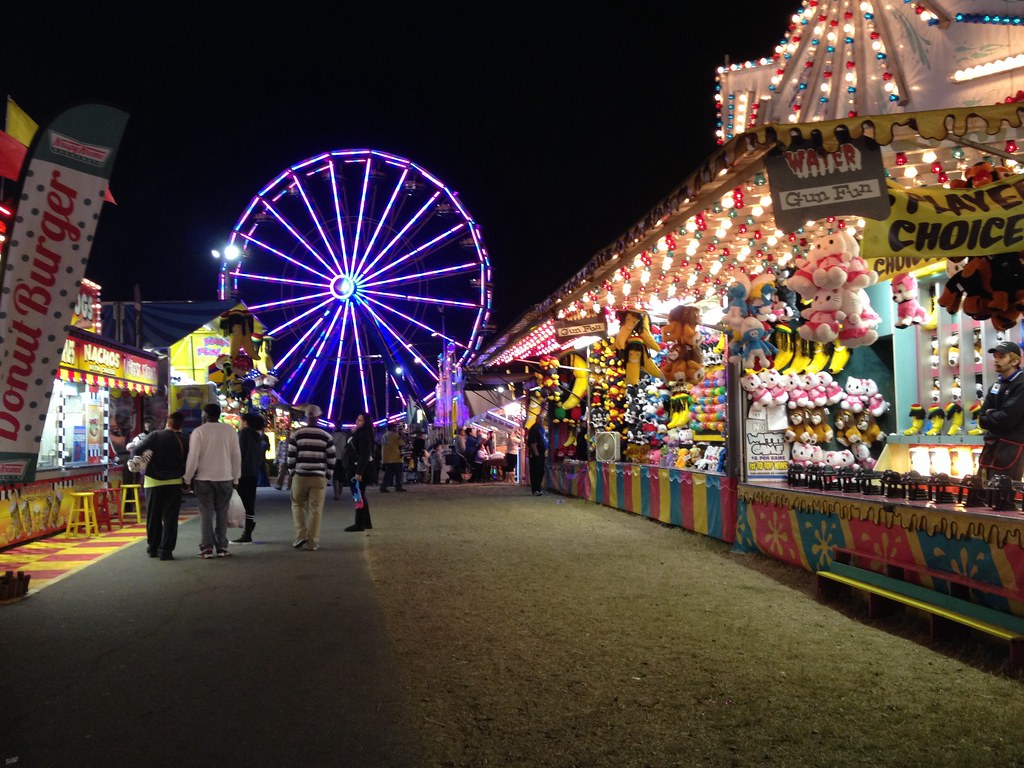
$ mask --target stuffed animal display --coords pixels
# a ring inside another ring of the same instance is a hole
[[[871,448],[885,439],[885,435],[875,420],[888,410],[889,405],[879,393],[876,383],[870,379],[849,376],[844,387],[840,388],[828,373],[790,376],[798,381],[789,393],[789,425],[783,436],[784,440],[791,444],[791,464],[798,466],[824,466],[872,469],[876,462]],[[833,440],[842,447],[836,451],[829,450],[828,446]],[[835,405],[836,411],[834,419],[829,423],[830,410]],[[809,450],[803,446],[813,447],[818,450]]]
[[[800,313],[804,320],[798,331],[801,337],[809,341],[822,343],[838,341],[848,348],[873,344],[878,338],[877,327],[881,319],[872,309],[865,289],[878,281],[877,273],[869,269],[860,252],[859,246],[854,237],[842,229],[834,233],[814,238],[805,258],[797,260],[794,271],[786,281],[788,287],[798,293],[809,306]]]

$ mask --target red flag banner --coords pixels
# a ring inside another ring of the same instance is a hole
[[[5,132],[0,132],[0,176],[17,181],[27,153],[27,147],[21,143],[17,139]]]
[[[22,483],[34,480],[42,433],[57,369],[78,299],[77,285],[83,278],[108,182],[128,117],[126,112],[104,105],[86,104],[64,111],[40,131],[24,170],[24,180],[17,201],[17,218],[4,245],[2,262],[5,266],[0,282],[0,483]]]

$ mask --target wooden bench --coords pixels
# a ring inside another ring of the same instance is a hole
[[[872,619],[888,615],[901,606],[908,606],[925,612],[929,615],[930,635],[933,641],[951,635],[955,629],[967,628],[982,632],[1009,642],[1009,671],[1016,674],[1024,660],[1024,618],[1009,614],[893,577],[840,562],[833,562],[829,569],[817,571],[817,588],[819,600],[855,589],[868,593],[868,614]]]
[[[885,575],[904,580],[907,571],[949,584],[948,594],[967,600],[971,599],[971,593],[983,593],[997,596],[1013,601],[1024,602],[1024,597],[1021,593],[998,584],[983,581],[958,573],[939,570],[915,563],[853,549],[833,546],[833,561],[855,566],[859,563],[878,563],[883,566]]]

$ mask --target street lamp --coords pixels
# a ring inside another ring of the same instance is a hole
[[[212,256],[220,261],[220,268],[218,276],[218,283],[217,298],[222,301],[231,298],[237,298],[237,283],[232,281],[229,289],[229,274],[234,265],[242,256],[242,252],[235,244],[229,244],[224,249],[223,253],[217,250],[211,250]]]

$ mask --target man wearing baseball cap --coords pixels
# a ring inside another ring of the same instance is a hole
[[[987,351],[993,355],[994,368],[998,377],[986,395],[978,415],[978,425],[987,431],[979,463],[982,474],[986,480],[996,474],[1008,475],[1013,481],[1019,481],[1024,473],[1024,373],[1021,369],[1021,348],[1017,343],[1010,341],[1001,341]]]

